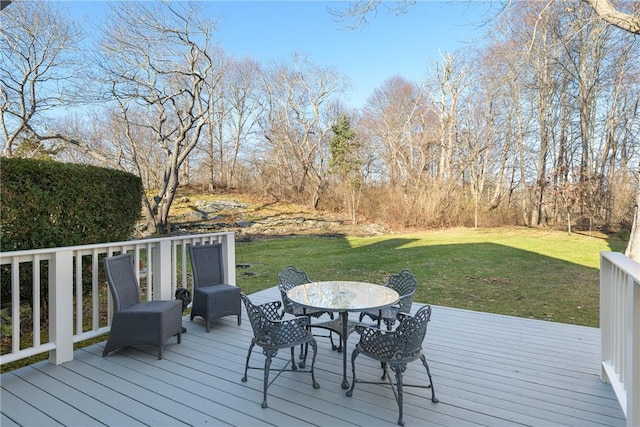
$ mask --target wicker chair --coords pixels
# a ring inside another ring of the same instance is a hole
[[[422,346],[432,311],[431,307],[427,305],[419,309],[414,316],[400,315],[403,319],[394,332],[384,332],[377,328],[367,327],[360,325],[356,325],[356,331],[361,335],[360,340],[353,351],[351,359],[353,376],[351,387],[346,395],[352,397],[356,382],[374,384],[389,384],[393,390],[399,409],[398,425],[403,426],[403,387],[414,387],[431,388],[431,401],[437,404],[431,373],[425,357],[422,351]],[[360,353],[381,363],[383,368],[382,380],[387,379],[386,383],[356,380],[355,362],[356,358]],[[426,386],[407,384],[403,384],[403,373],[406,369],[407,364],[419,358],[426,369],[430,385]],[[395,374],[395,383],[393,382],[389,373],[389,367]]]
[[[397,274],[392,274],[385,285],[386,286],[395,290],[399,293],[400,297],[398,304],[375,311],[368,311],[360,313],[359,320],[361,323],[365,315],[369,317],[374,321],[376,320],[379,328],[382,320],[385,323],[387,330],[390,331],[393,325],[401,313],[406,314],[410,312],[417,286],[417,281],[410,270],[406,269]]]
[[[205,320],[206,332],[210,332],[210,323],[214,320],[225,316],[236,315],[238,325],[241,325],[241,288],[224,283],[224,277],[222,259],[222,244],[203,244],[201,245],[190,245],[190,257],[193,275],[193,282],[194,286],[192,307],[190,316],[191,322],[197,315]]]
[[[108,282],[114,306],[111,328],[106,345],[103,352],[103,357],[107,356],[110,352],[127,346],[144,345],[158,346],[158,359],[162,359],[163,344],[172,336],[177,336],[178,343],[181,343],[182,321],[182,303],[176,300],[156,301],[141,301],[139,288],[131,254],[124,254],[103,259]]]
[[[279,371],[274,380],[291,365],[291,371],[298,371],[294,358],[294,348],[299,345],[311,345],[313,352],[310,370],[313,388],[317,389],[320,385],[315,381],[314,368],[317,351],[317,345],[313,336],[307,329],[309,317],[296,317],[282,320],[284,313],[280,312],[281,302],[277,301],[267,303],[260,305],[254,305],[247,296],[243,294],[242,299],[252,326],[254,336],[249,347],[242,381],[246,383],[251,354],[255,345],[261,347],[265,356],[264,368],[254,368],[264,370],[263,395],[262,407],[267,409],[267,390],[270,385],[269,378],[272,359],[280,349],[291,349],[291,358]]]

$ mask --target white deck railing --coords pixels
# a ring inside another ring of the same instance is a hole
[[[640,264],[619,253],[601,252],[600,275],[600,318],[602,363],[601,380],[611,383],[627,419],[627,426],[640,426]]]
[[[176,286],[192,287],[191,280],[187,278],[188,244],[222,242],[225,282],[236,285],[235,264],[235,240],[233,232],[204,234],[79,246],[0,253],[0,265],[10,265],[11,297],[11,350],[0,356],[0,365],[49,351],[49,359],[52,363],[59,364],[73,359],[73,344],[102,335],[110,330],[111,298],[106,296],[104,283],[99,283],[99,272],[102,268],[101,258],[118,253],[132,253],[136,264],[140,266],[138,273],[139,279],[144,276],[146,287],[146,299],[173,299]],[[30,344],[21,344],[21,316],[16,315],[24,308],[25,302],[31,305],[32,340]],[[20,300],[20,283],[27,271],[33,271],[31,287],[33,296],[31,301]],[[41,313],[42,294],[40,290],[45,282],[48,286],[48,313]],[[43,314],[48,316],[48,339],[44,343],[41,326]],[[107,299],[106,309],[100,309],[100,298]],[[91,322],[87,321],[85,312],[90,313]],[[42,278],[41,269],[46,277]],[[87,301],[91,301],[89,308]]]

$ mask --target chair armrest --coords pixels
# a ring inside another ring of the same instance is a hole
[[[407,313],[409,312],[412,304],[415,293],[415,291],[411,292],[411,293],[401,296],[396,306],[400,307],[400,312]]]
[[[397,315],[397,317],[398,321],[402,322],[404,319],[409,318],[414,316],[409,313],[399,312]]]
[[[367,340],[371,339],[377,336],[382,335],[382,331],[380,329],[362,325],[355,325],[355,331],[361,336],[360,341]]]
[[[277,325],[290,324],[294,324],[298,327],[305,328],[310,324],[309,318],[305,316],[298,316],[294,317],[290,317],[286,319],[269,320],[276,327],[280,327]]]

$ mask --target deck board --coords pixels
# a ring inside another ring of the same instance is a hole
[[[101,358],[104,342],[75,351],[73,361],[57,366],[43,362],[1,375],[1,426],[77,425],[248,426],[384,426],[395,425],[399,414],[390,388],[371,384],[358,384],[352,397],[346,397],[341,387],[342,354],[330,349],[328,339],[319,337],[315,376],[321,389],[313,389],[309,372],[285,372],[269,387],[269,409],[262,409],[262,371],[250,369],[247,382],[240,381],[252,332],[246,314],[240,327],[232,316],[214,322],[210,333],[205,333],[203,321],[185,319],[184,324],[188,329],[179,346],[174,339],[167,344],[161,361],[157,360],[155,348],[128,348]],[[462,426],[624,426],[624,416],[610,385],[599,380],[599,329],[469,311],[436,306],[433,311],[424,347],[440,403],[431,403],[429,389],[405,388],[405,420],[407,425]],[[374,382],[382,372],[377,363],[360,356],[357,361],[357,378]],[[427,377],[420,363],[409,364],[405,377],[405,383],[426,383]],[[280,295],[275,287],[249,296],[256,303],[278,300]],[[252,353],[251,366],[261,366],[265,360],[259,348]],[[280,352],[273,366],[286,364],[287,352]],[[349,339],[349,353],[357,341],[355,334]]]

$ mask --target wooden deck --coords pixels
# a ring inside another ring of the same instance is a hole
[[[397,408],[391,389],[382,386],[359,384],[349,399],[341,388],[341,354],[331,350],[327,338],[318,338],[319,349],[315,376],[322,387],[313,390],[308,373],[284,372],[269,389],[269,409],[261,409],[262,371],[250,370],[248,383],[240,382],[249,341],[252,335],[248,319],[239,328],[233,316],[218,320],[207,335],[203,322],[184,320],[188,332],[179,346],[172,340],[166,347],[163,360],[159,361],[153,348],[127,349],[101,358],[104,343],[76,351],[74,361],[58,366],[43,362],[1,375],[1,426],[50,426],[130,425],[175,426],[182,425],[301,426],[397,425]],[[429,390],[413,388],[405,389],[405,419],[407,426],[441,425],[446,426],[624,426],[624,416],[610,385],[599,380],[599,329],[438,307],[434,308],[424,347],[434,378],[435,392],[441,403],[431,403]],[[361,356],[358,360],[358,378],[374,380],[380,375],[379,365]],[[414,363],[407,370],[405,382],[428,381],[421,363]],[[280,299],[277,288],[250,295],[254,303]],[[264,358],[258,348],[252,355],[252,365],[262,365]],[[349,340],[349,354],[358,337],[354,333]]]

